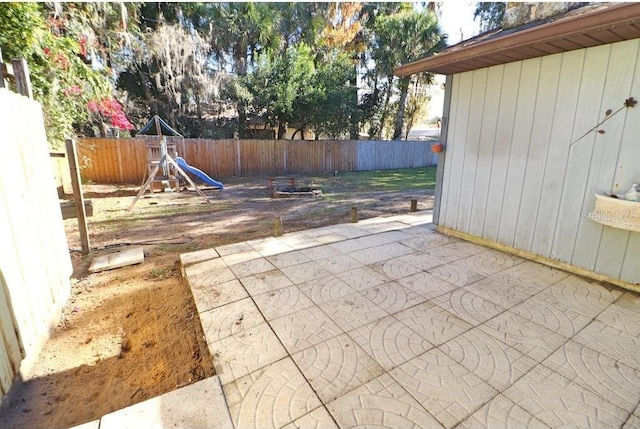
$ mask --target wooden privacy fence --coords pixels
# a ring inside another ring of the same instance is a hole
[[[51,329],[56,326],[70,292],[70,279],[72,269],[45,131],[41,105],[25,97],[0,88],[0,127],[2,134],[3,165],[0,172],[0,397],[5,395],[19,369],[27,370],[47,338]]]
[[[241,176],[282,175],[289,174],[320,174],[326,172],[422,167],[437,164],[437,157],[431,152],[430,141],[365,141],[233,140],[185,139],[167,136],[167,141],[176,142],[178,154],[191,165],[198,168],[214,178]],[[158,141],[158,137],[146,137],[142,139],[118,139],[86,138],[78,140],[79,154],[83,179],[101,183],[141,183],[147,172],[146,141]]]

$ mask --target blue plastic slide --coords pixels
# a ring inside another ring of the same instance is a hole
[[[222,183],[213,179],[205,173],[197,168],[188,165],[184,159],[180,157],[175,158],[177,164],[186,172],[194,175],[207,184],[218,188],[222,190],[224,186]]]

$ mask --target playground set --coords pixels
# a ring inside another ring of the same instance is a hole
[[[212,178],[198,168],[189,165],[183,158],[178,156],[176,144],[167,142],[166,135],[183,137],[156,114],[135,136],[156,135],[159,139],[159,143],[147,142],[147,168],[148,177],[144,180],[140,190],[128,208],[129,211],[134,207],[139,198],[149,189],[152,193],[154,184],[161,183],[165,192],[180,191],[180,177],[191,185],[198,194],[208,203],[210,202],[208,198],[193,181],[187,173],[192,174],[206,184],[222,190],[225,186],[220,182]],[[156,134],[148,134],[154,130]]]

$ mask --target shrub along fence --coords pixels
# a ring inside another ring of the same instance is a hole
[[[424,167],[437,164],[437,156],[431,152],[431,142],[423,141],[338,141],[322,140],[318,141],[284,140],[216,140],[167,137],[168,142],[176,142],[178,154],[188,163],[215,178],[239,176],[274,176],[294,174],[320,174],[328,172]],[[78,141],[79,155],[83,179],[101,183],[141,183],[147,172],[146,145],[148,141],[158,141],[158,137],[147,137],[143,139],[121,139],[85,138]]]

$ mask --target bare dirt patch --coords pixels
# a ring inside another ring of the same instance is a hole
[[[84,257],[76,251],[80,248],[76,219],[65,220],[65,225],[74,266],[72,294],[61,321],[26,380],[17,383],[0,410],[0,428],[65,428],[99,418],[105,414],[210,376],[214,374],[212,359],[207,348],[189,287],[181,277],[178,260],[181,253],[272,235],[274,217],[281,217],[284,233],[326,225],[349,222],[351,206],[357,206],[361,219],[409,212],[410,199],[418,199],[419,210],[432,208],[433,191],[425,188],[407,191],[377,190],[362,184],[351,184],[339,178],[318,177],[310,179],[323,189],[323,197],[270,198],[266,179],[228,178],[224,191],[205,190],[212,203],[206,204],[194,191],[146,194],[131,212],[124,210],[133,199],[139,188],[135,186],[84,185],[85,196],[93,201],[95,215],[88,220],[93,254]],[[146,258],[144,264],[88,275],[87,268],[93,258],[128,245],[143,245]]]

